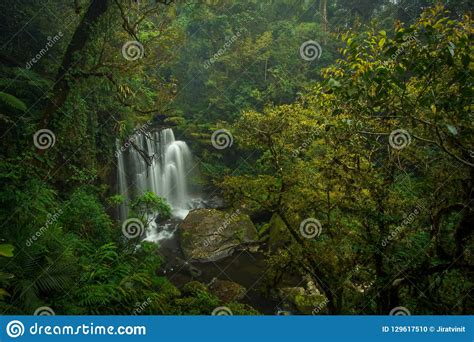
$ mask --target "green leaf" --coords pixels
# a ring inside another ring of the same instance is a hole
[[[459,134],[458,133],[457,128],[452,125],[448,124],[446,125],[448,130],[449,130],[451,134],[455,135]]]
[[[10,94],[4,92],[0,92],[0,100],[10,107],[13,108],[17,109],[21,111],[26,111],[27,107],[25,103],[16,97]]]
[[[454,53],[455,45],[451,42],[449,42],[449,44],[448,49],[452,57],[453,56],[454,58]]]
[[[382,38],[379,42],[378,45],[380,49],[382,49],[384,45],[386,40],[384,39],[386,38]]]
[[[10,295],[5,289],[1,288],[0,289],[0,299],[3,299],[5,297],[10,296]]]
[[[14,256],[13,255],[14,246],[9,244],[0,244],[0,256],[10,257]]]
[[[332,88],[339,88],[341,86],[340,82],[339,82],[336,80],[332,78],[328,81],[328,85]]]

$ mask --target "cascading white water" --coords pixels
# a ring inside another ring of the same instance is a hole
[[[133,141],[140,151],[150,157],[148,164],[138,150],[132,146],[122,150],[117,145],[117,167],[118,191],[124,197],[125,203],[119,207],[120,220],[125,220],[128,215],[128,204],[131,199],[144,193],[150,191],[161,197],[165,198],[172,208],[174,216],[183,219],[191,208],[192,199],[189,194],[187,180],[192,168],[192,155],[185,141],[177,141],[172,130],[168,128],[161,131],[144,134],[139,133],[133,136]],[[156,236],[156,225],[152,221],[151,229]],[[163,239],[168,235],[163,234]]]

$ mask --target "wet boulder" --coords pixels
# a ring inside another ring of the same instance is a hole
[[[179,239],[181,248],[186,259],[190,261],[197,261],[202,262],[215,261],[226,257],[230,255],[236,250],[240,250],[247,249],[258,241],[257,230],[248,215],[244,214],[237,210],[226,212],[215,209],[195,209],[191,210],[179,227]]]
[[[243,299],[246,293],[246,289],[241,285],[231,281],[225,280],[221,280],[214,278],[212,282],[210,283],[209,288],[212,294],[219,298],[223,303],[227,303],[237,301]]]

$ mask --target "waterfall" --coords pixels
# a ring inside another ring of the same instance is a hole
[[[117,145],[117,174],[118,192],[126,199],[119,209],[120,220],[125,220],[128,214],[129,201],[145,192],[150,191],[167,200],[173,210],[173,216],[183,219],[191,208],[192,200],[189,193],[188,180],[192,167],[192,155],[186,143],[175,139],[173,130],[168,128],[159,132],[137,133],[128,140],[133,141],[141,153],[129,142],[122,146]],[[147,162],[141,152],[149,157]],[[157,228],[153,221],[152,228]]]

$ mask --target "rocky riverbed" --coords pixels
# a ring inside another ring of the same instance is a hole
[[[267,243],[260,240],[255,226],[248,215],[237,210],[224,210],[200,208],[191,210],[184,220],[172,219],[160,224],[162,231],[154,233],[168,238],[159,240],[161,254],[165,262],[158,274],[164,275],[179,288],[185,291],[190,288],[201,287],[218,297],[223,303],[235,301],[250,305],[263,314],[310,314],[313,309],[323,305],[324,299],[310,282],[290,273],[283,276],[277,291],[269,291],[265,284],[268,268],[265,252],[268,248]]]

